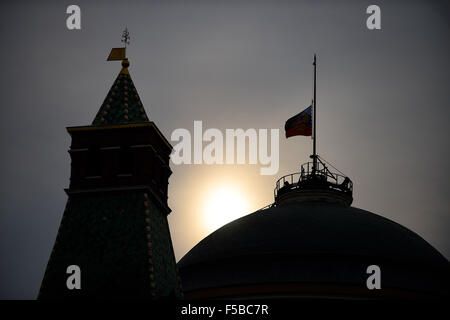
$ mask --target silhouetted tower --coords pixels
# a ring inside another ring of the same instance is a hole
[[[73,140],[69,151],[71,158],[71,175],[69,188],[65,190],[69,197],[39,293],[38,299],[81,298],[142,298],[181,297],[182,293],[167,218],[171,211],[167,203],[168,180],[171,173],[169,166],[169,157],[172,147],[153,122],[149,121],[128,70],[129,62],[125,55],[125,48],[117,48],[112,50],[108,60],[122,60],[122,68],[91,125],[66,128]],[[66,282],[69,276],[66,269],[71,265],[78,265],[81,271],[81,289],[68,289]]]

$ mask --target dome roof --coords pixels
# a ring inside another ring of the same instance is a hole
[[[418,235],[397,223],[370,212],[352,207],[337,204],[317,203],[293,203],[255,212],[234,221],[215,231],[200,242],[183,257],[178,264],[186,297],[238,296],[259,294],[266,295],[342,295],[359,296],[369,294],[386,294],[391,296],[448,294],[450,264],[442,255]],[[367,290],[366,281],[369,276],[366,272],[367,267],[374,264],[380,266],[382,290]]]

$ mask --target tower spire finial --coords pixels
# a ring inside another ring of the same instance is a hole
[[[127,44],[131,43],[130,42],[130,38],[129,33],[127,27],[126,27],[122,34],[121,42],[123,42],[125,46],[126,49]]]
[[[130,42],[130,38],[129,33],[127,27],[126,27],[122,34],[121,42],[123,42],[125,46],[120,48],[113,48],[110,53],[107,59],[107,61],[113,61],[122,60],[122,69],[120,73],[123,73],[128,74],[128,72],[127,68],[128,68],[130,64],[126,56],[126,47]]]

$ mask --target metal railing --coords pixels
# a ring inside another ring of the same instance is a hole
[[[280,192],[280,191],[296,189],[301,189],[307,186],[309,182],[323,186],[332,189],[346,193],[352,194],[353,190],[353,183],[347,176],[340,174],[331,172],[325,164],[318,158],[317,166],[317,170],[313,170],[313,162],[308,162],[302,165],[301,166],[301,172],[292,173],[282,177],[276,182],[276,186],[274,190],[274,198],[276,199]]]
[[[269,204],[257,210],[257,211],[261,211],[269,209],[273,207],[275,207],[275,203],[270,203],[272,204]]]

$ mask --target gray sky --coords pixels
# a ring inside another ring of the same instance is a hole
[[[3,4],[0,13],[2,48],[1,106],[0,259],[0,298],[36,298],[67,198],[63,190],[69,184],[70,160],[67,150],[71,140],[64,127],[90,124],[120,69],[120,62],[105,62],[110,49],[119,46],[121,33],[126,25],[131,33],[131,44],[127,53],[131,63],[129,70],[149,116],[169,140],[172,131],[177,128],[193,129],[193,120],[202,120],[205,128],[280,128],[280,171],[274,176],[259,176],[259,165],[192,165],[174,166],[169,188],[169,205],[173,210],[169,219],[177,260],[210,231],[202,223],[202,208],[208,190],[227,182],[233,183],[248,200],[252,211],[272,202],[275,183],[279,176],[298,171],[299,164],[306,162],[311,151],[311,140],[306,137],[284,138],[284,121],[308,106],[312,98],[312,56],[318,53],[318,152],[352,178],[355,188],[353,206],[371,211],[398,222],[419,234],[449,259],[450,255],[449,173],[448,168],[449,146],[449,6],[443,1],[346,1],[285,1],[122,1],[110,2],[77,1],[82,13],[82,31],[69,31],[66,27],[66,3],[14,1],[10,4]],[[381,6],[382,30],[370,32],[366,27],[366,9],[371,3]]]

